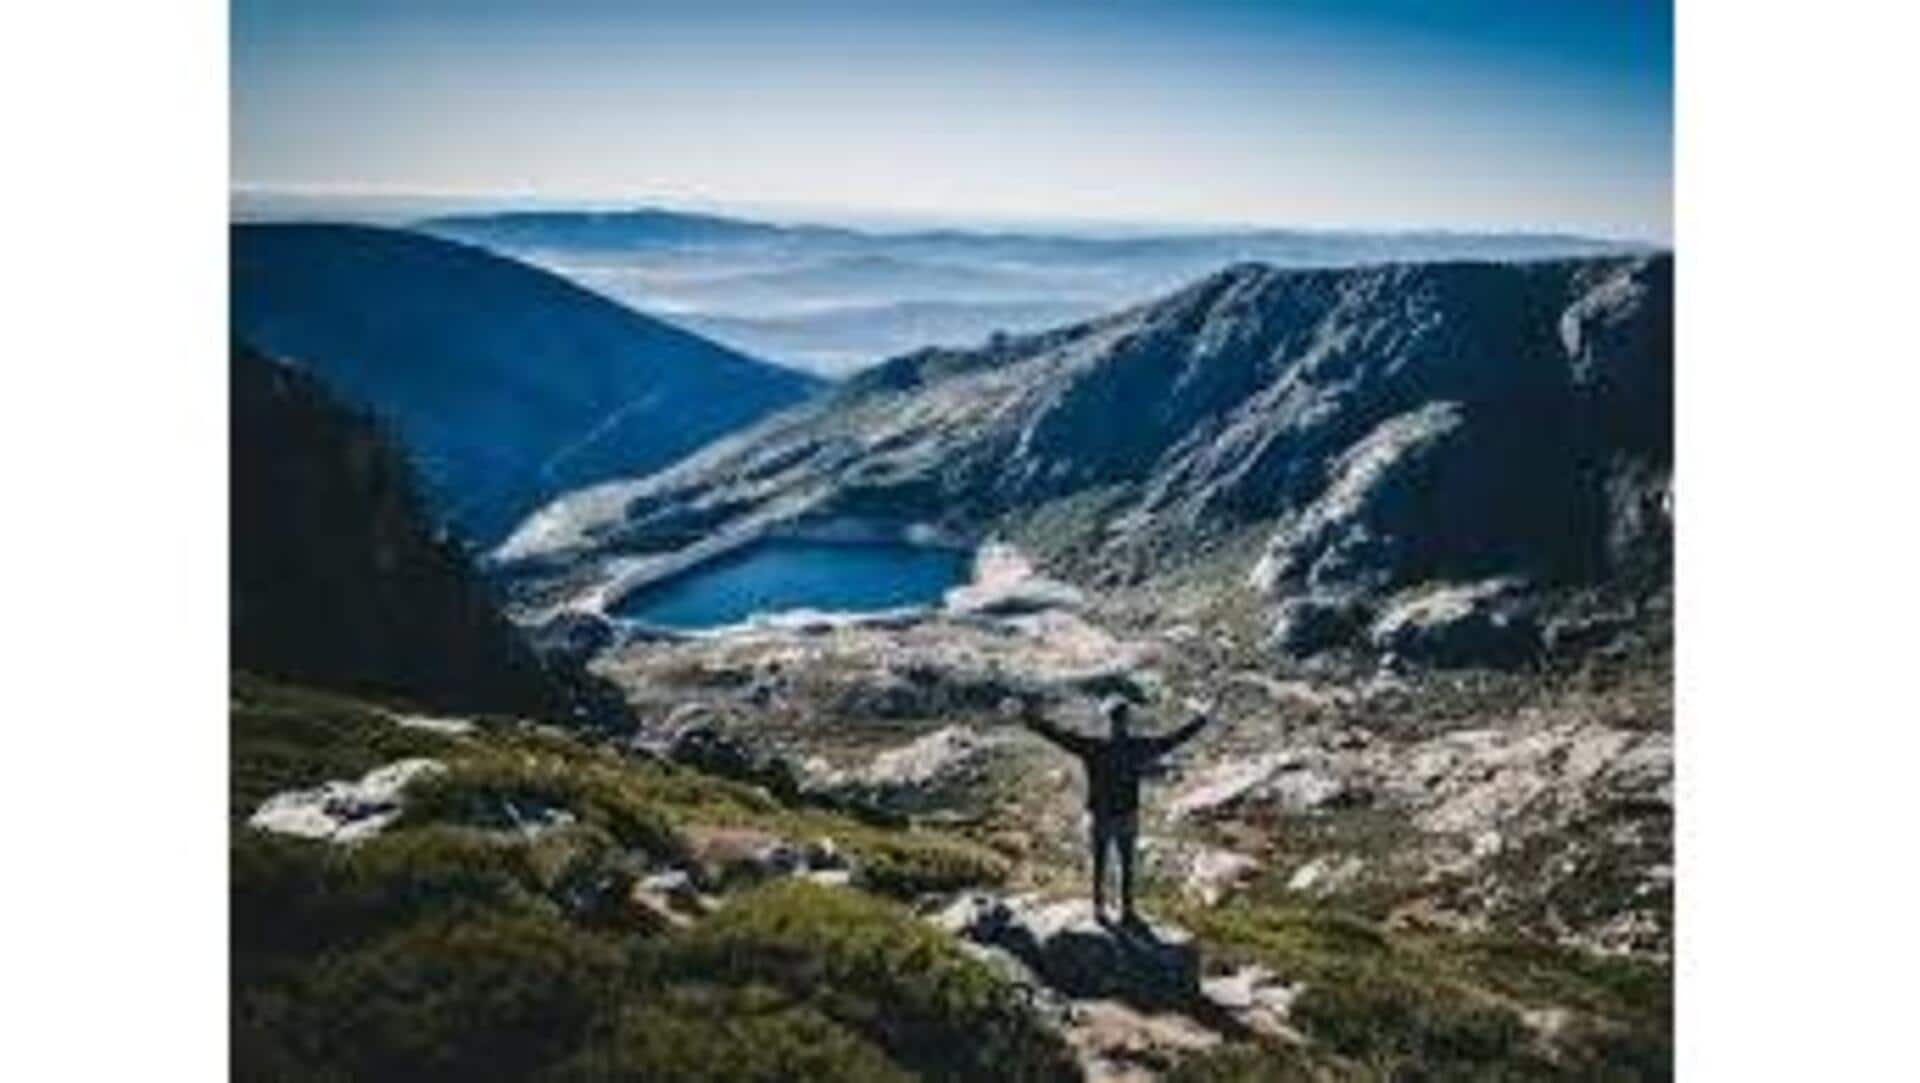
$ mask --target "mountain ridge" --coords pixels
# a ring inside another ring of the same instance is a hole
[[[675,210],[655,205],[616,210],[566,210],[481,211],[432,215],[415,220],[416,228],[453,235],[490,236],[495,240],[529,244],[582,244],[603,241],[626,245],[639,241],[679,243],[745,241],[804,236],[853,242],[877,241],[930,243],[1009,242],[1071,246],[1138,246],[1178,242],[1214,242],[1227,238],[1318,240],[1341,238],[1438,244],[1474,240],[1492,243],[1600,246],[1623,253],[1657,251],[1659,246],[1636,240],[1600,237],[1562,231],[1417,229],[1349,229],[1266,226],[1132,229],[1122,232],[1081,229],[1052,230],[1032,227],[937,227],[889,229],[795,221],[776,222],[742,215]]]
[[[440,516],[481,542],[495,541],[513,521],[543,499],[583,483],[657,466],[767,411],[799,400],[818,386],[814,377],[761,362],[629,309],[548,272],[470,245],[398,230],[327,223],[233,226],[233,321],[235,333],[268,352],[313,369],[338,391],[387,415],[413,456]]]
[[[748,534],[845,518],[897,518],[979,538],[1062,501],[1104,501],[1058,558],[1092,584],[1125,585],[1177,562],[1198,543],[1247,526],[1272,532],[1248,582],[1260,594],[1372,606],[1417,583],[1515,575],[1540,584],[1605,582],[1636,558],[1664,568],[1666,480],[1671,464],[1671,256],[1661,255],[1527,263],[1466,262],[1302,271],[1239,263],[1153,302],[1036,335],[1009,336],[973,350],[929,349],[898,357],[856,376],[820,399],[772,416],[654,475],[568,495],[520,524],[495,559],[592,567],[600,555],[674,551],[699,535]]]

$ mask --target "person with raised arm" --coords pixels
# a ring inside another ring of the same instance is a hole
[[[1109,852],[1118,857],[1122,924],[1135,925],[1140,921],[1134,905],[1134,876],[1138,827],[1139,792],[1142,775],[1152,764],[1203,730],[1212,720],[1206,704],[1191,699],[1186,702],[1192,713],[1189,721],[1167,734],[1137,737],[1131,733],[1132,702],[1114,695],[1105,700],[1100,708],[1110,730],[1105,738],[1074,733],[1052,722],[1032,698],[1022,701],[1021,721],[1034,732],[1080,759],[1085,772],[1093,865],[1093,902],[1096,915],[1104,922]]]

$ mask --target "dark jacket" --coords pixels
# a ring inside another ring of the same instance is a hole
[[[1087,778],[1087,807],[1095,816],[1121,816],[1134,814],[1138,808],[1140,779],[1145,769],[1155,761],[1198,733],[1210,720],[1206,715],[1198,715],[1176,730],[1164,735],[1144,737],[1130,735],[1124,738],[1099,738],[1073,733],[1036,714],[1026,718],[1027,724],[1042,736],[1081,759]]]

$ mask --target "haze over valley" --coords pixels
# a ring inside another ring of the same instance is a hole
[[[1040,330],[1148,299],[1232,262],[1257,261],[1285,267],[1336,267],[1375,263],[1461,259],[1541,259],[1645,250],[1643,245],[1563,235],[1279,230],[1140,232],[1129,234],[1016,232],[979,228],[884,232],[818,225],[779,225],[743,219],[646,209],[624,212],[526,212],[426,218],[417,228],[515,256],[745,352],[835,378],[920,346],[976,346],[992,334]]]

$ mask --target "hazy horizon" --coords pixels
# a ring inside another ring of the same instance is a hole
[[[403,226],[438,217],[522,213],[612,214],[650,212],[710,216],[786,226],[821,226],[881,234],[937,230],[983,232],[1030,232],[1094,238],[1122,238],[1274,232],[1381,235],[1540,236],[1556,235],[1662,249],[1668,241],[1584,231],[1499,226],[1486,228],[1282,222],[1130,219],[981,212],[964,209],[922,211],[774,200],[726,200],[652,197],[642,192],[629,197],[579,197],[476,192],[440,192],[338,188],[265,187],[235,184],[228,190],[233,221],[326,221]]]
[[[1672,14],[1669,3],[1535,5],[1477,0],[1434,11],[1419,3],[1121,3],[1099,7],[981,3],[897,9],[855,2],[791,7],[752,3],[339,3],[314,6],[238,0],[233,11],[232,188],[337,199],[454,200],[493,206],[637,206],[882,228],[932,224],[1136,230],[1265,229],[1556,233],[1670,244]]]

